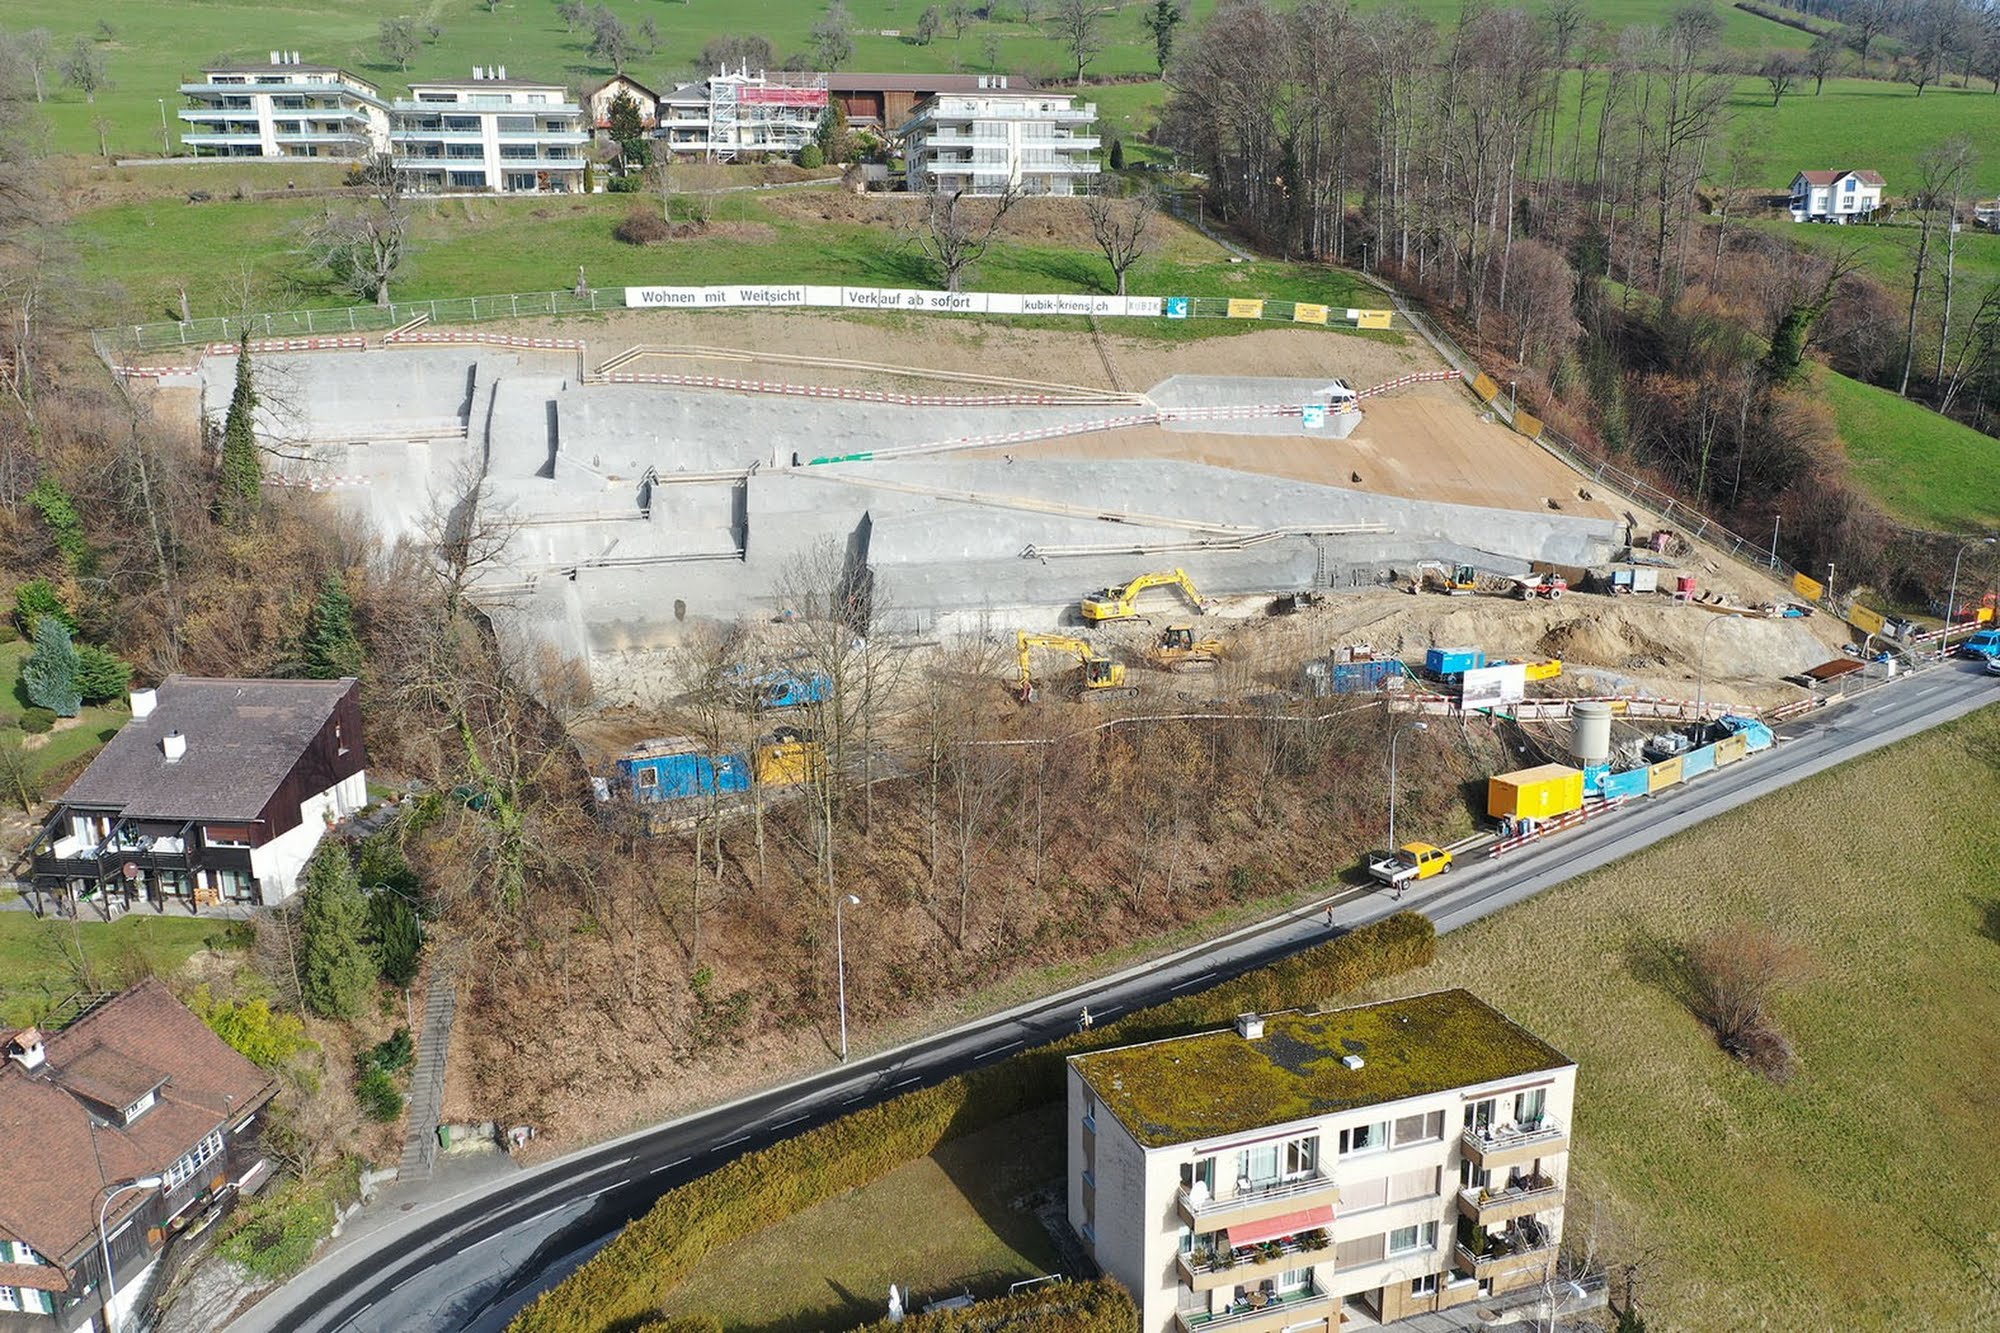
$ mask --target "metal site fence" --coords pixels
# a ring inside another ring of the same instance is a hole
[[[1536,443],[1596,484],[1679,525],[1689,537],[1716,547],[1743,564],[1793,580],[1800,575],[1796,569],[1775,556],[1769,545],[1742,537],[1641,476],[1620,467],[1541,423],[1533,433]],[[1477,363],[1433,321],[1416,311],[1399,295],[1388,294],[1399,314],[1455,368],[1469,387],[1481,377]],[[1496,396],[1485,404],[1496,415],[1514,425],[1515,407]]]
[[[116,366],[131,351],[182,349],[235,341],[247,332],[253,339],[302,338],[393,330],[420,318],[434,325],[522,318],[538,318],[651,308],[628,306],[625,286],[572,291],[496,295],[395,303],[387,306],[346,306],[191,320],[111,326],[95,331],[100,355]],[[1347,309],[1297,301],[1212,297],[1167,297],[1164,315],[1143,317],[1177,322],[1183,319],[1245,319],[1313,327],[1348,327]],[[768,309],[787,311],[793,306],[775,304]]]

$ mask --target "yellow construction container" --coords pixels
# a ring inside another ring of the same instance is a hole
[[[1748,736],[1737,732],[1714,743],[1716,766],[1721,766],[1733,763],[1746,757],[1748,752]]]
[[[1564,765],[1549,764],[1489,778],[1488,815],[1495,818],[1546,819],[1581,809],[1583,799],[1583,775],[1581,771]]]
[[[1677,784],[1683,780],[1683,757],[1677,756],[1651,765],[1648,771],[1648,791],[1656,791]]]
[[[755,778],[763,786],[776,787],[802,784],[819,776],[824,767],[824,750],[819,741],[802,732],[782,730],[767,738],[754,750]]]
[[[1525,664],[1524,673],[1526,681],[1543,681],[1557,678],[1561,675],[1562,663],[1559,658]]]

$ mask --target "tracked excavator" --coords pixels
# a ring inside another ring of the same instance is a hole
[[[1080,600],[1080,611],[1085,622],[1093,625],[1114,621],[1140,618],[1136,603],[1139,596],[1148,590],[1159,587],[1177,587],[1199,615],[1206,609],[1198,589],[1184,570],[1177,568],[1172,570],[1142,574],[1125,585],[1101,590]]]
[[[1103,699],[1132,697],[1138,693],[1136,687],[1125,685],[1125,665],[1099,656],[1087,641],[1069,636],[1017,631],[1019,673],[1017,696],[1023,703],[1035,702],[1040,694],[1032,672],[1033,653],[1037,648],[1068,654],[1076,659],[1078,666],[1075,678],[1081,697]]]
[[[1197,638],[1192,625],[1171,625],[1161,633],[1152,650],[1152,661],[1161,669],[1169,671],[1201,670],[1214,668],[1225,654],[1225,645],[1220,639],[1212,637]]]

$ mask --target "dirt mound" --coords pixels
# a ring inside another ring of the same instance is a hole
[[[1666,664],[1674,660],[1674,654],[1662,643],[1630,622],[1630,617],[1595,612],[1576,616],[1553,626],[1537,640],[1537,648],[1548,656],[1570,663],[1631,670]]]

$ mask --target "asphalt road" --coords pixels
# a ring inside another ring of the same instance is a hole
[[[659,1194],[750,1151],[881,1098],[927,1084],[1074,1030],[1082,1006],[1100,1021],[1233,976],[1328,938],[1325,901],[1251,926],[1119,974],[766,1092],[593,1147],[416,1211],[333,1253],[233,1323],[232,1333],[398,1329],[421,1333],[485,1330],[572,1268],[576,1258],[646,1211]],[[1423,910],[1446,932],[1835,765],[2000,700],[2000,684],[1970,664],[1954,663],[1888,683],[1814,721],[1781,730],[1779,747],[1500,858],[1468,860],[1396,901],[1380,890],[1348,890],[1331,899],[1336,925],[1349,929],[1406,908]]]

